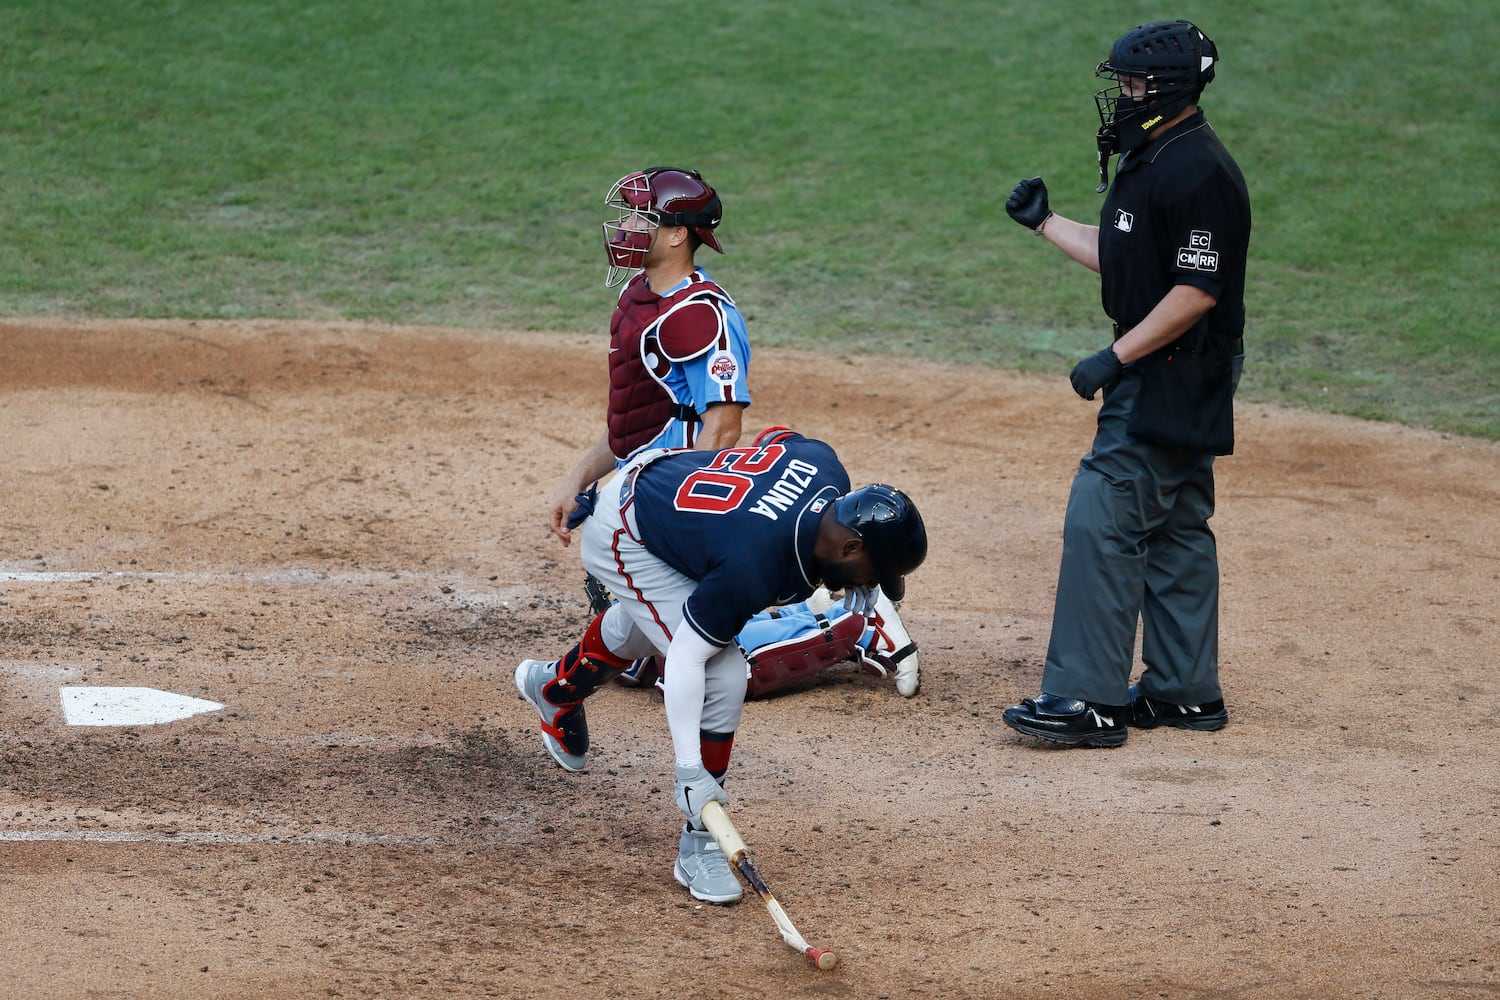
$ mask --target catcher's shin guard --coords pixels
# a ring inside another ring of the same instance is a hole
[[[801,634],[786,640],[768,643],[746,653],[749,670],[747,697],[755,698],[788,688],[839,663],[859,659],[859,642],[867,622],[861,615],[850,614],[831,624],[820,613],[816,618],[820,631]]]

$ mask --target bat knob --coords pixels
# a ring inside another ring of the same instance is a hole
[[[822,949],[814,947],[809,947],[807,953],[814,965],[821,971],[830,971],[838,965],[838,958],[835,952],[830,949]]]

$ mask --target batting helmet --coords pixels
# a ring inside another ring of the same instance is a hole
[[[837,521],[860,536],[876,570],[881,589],[891,601],[900,601],[904,595],[904,577],[924,562],[927,552],[927,539],[923,520],[909,497],[900,490],[886,484],[873,484],[849,493],[834,503],[834,516]]]
[[[606,206],[619,212],[618,217],[603,224],[604,238],[609,265],[606,286],[617,284],[625,275],[642,267],[651,243],[651,233],[660,226],[686,226],[700,242],[723,254],[722,248],[714,232],[721,219],[722,209],[719,197],[696,170],[671,167],[652,167],[624,176],[613,185],[606,199]]]
[[[1154,22],[1133,27],[1113,43],[1108,59],[1098,65],[1095,76],[1113,82],[1094,96],[1101,122],[1100,145],[1112,144],[1114,152],[1126,152],[1141,146],[1150,130],[1197,101],[1204,87],[1212,80],[1218,55],[1214,43],[1192,23],[1184,20]],[[1127,78],[1136,85],[1131,87],[1121,78]]]

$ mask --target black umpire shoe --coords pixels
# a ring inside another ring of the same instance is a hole
[[[1147,729],[1164,726],[1200,731],[1212,731],[1220,729],[1227,724],[1228,714],[1222,698],[1206,703],[1194,705],[1169,703],[1150,698],[1141,691],[1139,684],[1129,686],[1127,704],[1123,713],[1125,723],[1130,726]]]
[[[1125,710],[1119,706],[1110,706],[1043,693],[1035,698],[1026,698],[1018,705],[1007,708],[1002,715],[1002,721],[1011,728],[1023,734],[1071,746],[1104,747],[1117,747],[1125,742],[1128,732],[1125,722]]]

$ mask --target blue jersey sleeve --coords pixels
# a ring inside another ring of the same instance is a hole
[[[675,362],[666,380],[668,388],[677,399],[686,401],[700,414],[712,405],[722,403],[748,405],[751,401],[748,379],[750,349],[743,319],[736,308],[726,303],[718,302],[711,305],[719,315],[720,330],[711,347],[691,358]]]

